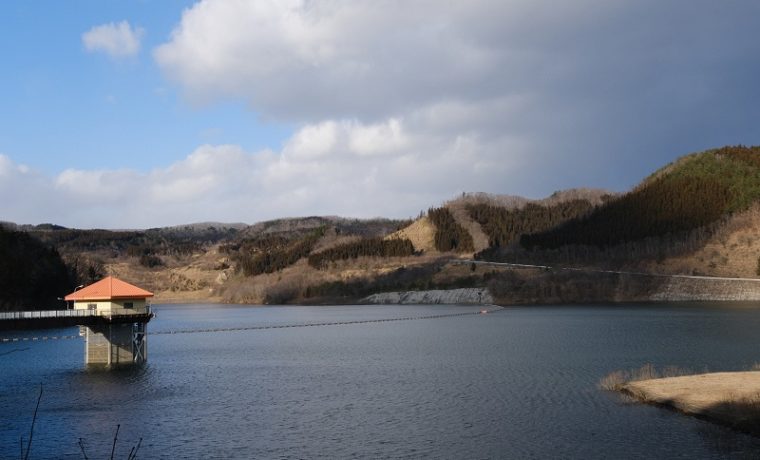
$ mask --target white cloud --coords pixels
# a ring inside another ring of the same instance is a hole
[[[297,0],[230,1],[224,0],[206,0],[185,11],[169,42],[154,50],[155,58],[168,77],[182,85],[190,99],[198,101],[214,100],[219,97],[242,97],[267,114],[304,120],[379,117],[450,96],[480,97],[492,93],[494,84],[503,88],[505,52],[494,43],[501,33],[516,24],[509,14],[514,3],[522,10],[529,2],[504,2],[462,1],[438,2],[428,0],[409,2],[399,0],[316,2]],[[523,73],[514,67],[511,74]]]
[[[623,189],[679,154],[726,143],[757,143],[758,89],[760,42],[753,36],[760,7],[758,2],[736,2],[732,8],[716,8],[711,0],[695,0],[688,5],[653,0],[548,2],[529,0],[415,0],[338,0],[321,3],[305,0],[202,0],[185,11],[168,41],[152,51],[162,72],[193,102],[243,101],[265,120],[281,120],[298,127],[281,149],[248,152],[235,145],[202,145],[179,162],[147,172],[124,170],[98,171],[67,170],[54,177],[42,176],[0,156],[0,191],[17,199],[0,202],[0,216],[22,222],[54,221],[68,226],[145,227],[209,220],[252,222],[275,217],[322,214],[405,217],[468,190],[541,196],[563,187],[590,185]],[[92,50],[137,54],[141,32],[125,22],[91,29]]]
[[[307,125],[296,132],[280,151],[247,152],[235,145],[205,145],[199,147],[184,159],[168,166],[147,172],[128,170],[65,170],[53,178],[20,169],[9,157],[0,156],[0,191],[18,189],[15,201],[0,202],[0,214],[4,219],[24,223],[54,222],[65,226],[120,228],[142,228],[202,221],[256,221],[289,216],[320,215],[410,217],[465,190],[484,190],[484,184],[494,183],[523,165],[524,161],[505,161],[501,152],[525,147],[506,137],[485,140],[476,135],[443,135],[434,128],[426,115],[414,115],[411,120],[390,119],[369,124],[353,120],[339,120]]]
[[[650,0],[548,2],[532,0],[338,0],[320,3],[306,0],[202,0],[185,11],[169,39],[152,53],[167,78],[178,85],[188,100],[201,105],[230,99],[246,102],[259,116],[304,126],[287,148],[317,159],[347,150],[372,156],[395,149],[415,155],[415,139],[458,139],[476,149],[471,159],[484,165],[505,139],[525,150],[501,150],[503,163],[530,162],[536,169],[501,179],[502,192],[540,195],[564,187],[589,185],[625,189],[658,166],[683,153],[729,143],[758,143],[760,131],[745,120],[756,119],[759,111],[750,101],[759,93],[753,82],[760,74],[760,43],[750,31],[756,29],[760,2],[741,1],[720,9],[711,0],[694,0],[687,9],[681,3]],[[524,190],[514,187],[525,175],[542,178]],[[482,185],[494,189],[498,181]]]
[[[144,29],[137,27],[132,27],[128,21],[122,21],[118,23],[110,23],[97,26],[82,34],[82,41],[86,49],[91,52],[98,51],[103,52],[114,58],[133,56],[139,52]]]
[[[0,194],[3,198],[0,202],[0,220],[20,223],[25,222],[31,222],[40,223],[58,220],[63,221],[66,217],[66,201],[52,192],[53,187],[51,179],[40,174],[23,165],[15,163],[9,156],[0,154]]]

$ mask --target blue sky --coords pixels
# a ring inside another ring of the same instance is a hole
[[[560,3],[525,0],[412,1],[390,0],[316,1],[290,0],[36,1],[8,0],[0,8],[0,101],[0,220],[28,223],[52,222],[73,227],[140,228],[204,221],[253,222],[279,217],[323,215],[408,217],[468,190],[541,197],[560,189],[585,186],[625,191],[649,173],[684,154],[729,144],[760,145],[760,41],[755,37],[760,21],[760,4],[753,1],[634,1],[580,0]]]
[[[192,1],[145,1],[134,2],[73,1],[69,2],[34,1],[5,2],[0,20],[0,52],[3,57],[5,71],[0,76],[0,97],[7,109],[0,112],[0,150],[28,166],[53,174],[68,168],[133,168],[145,170],[167,165],[185,157],[198,145],[206,143],[235,143],[252,150],[268,147],[278,148],[293,128],[287,123],[266,123],[240,101],[224,101],[203,108],[191,106],[180,98],[178,88],[165,81],[149,53],[152,48],[167,40],[183,9],[193,5]],[[94,26],[123,20],[146,29],[140,53],[123,59],[114,59],[103,53],[86,52],[80,36]]]

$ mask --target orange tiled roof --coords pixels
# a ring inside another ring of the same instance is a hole
[[[153,293],[110,276],[85,287],[70,294],[65,297],[65,301],[107,300],[118,299],[141,299],[153,296]]]

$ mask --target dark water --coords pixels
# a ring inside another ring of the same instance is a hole
[[[742,370],[760,360],[760,309],[748,307],[661,306],[617,307],[512,308],[491,314],[424,320],[248,331],[149,336],[149,363],[139,371],[91,372],[83,368],[83,342],[79,340],[0,344],[0,458],[18,458],[20,436],[27,437],[40,382],[44,389],[30,458],[83,458],[76,441],[83,437],[90,458],[109,458],[115,427],[121,425],[115,458],[124,458],[142,436],[141,458],[760,458],[760,440],[667,410],[631,403],[597,388],[597,381],[612,370],[637,368],[646,363],[712,370]],[[470,307],[425,306],[327,307],[275,307],[157,306],[158,318],[150,324],[150,331],[355,320],[472,311]],[[72,329],[44,333],[72,334]]]

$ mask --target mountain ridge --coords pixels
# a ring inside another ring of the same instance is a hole
[[[386,219],[357,219],[329,216],[275,219],[254,224],[206,222],[142,230],[92,230],[70,229],[52,224],[34,226],[3,223],[3,227],[32,236],[59,253],[73,274],[71,283],[87,283],[110,272],[157,292],[156,301],[262,303],[293,302],[351,302],[375,292],[454,288],[489,287],[501,303],[583,300],[585,291],[591,297],[618,301],[655,295],[658,286],[639,280],[607,290],[610,280],[587,275],[572,277],[538,273],[516,273],[447,263],[473,257],[485,260],[596,268],[622,268],[668,273],[739,275],[746,277],[760,275],[760,147],[729,146],[686,155],[655,171],[626,193],[586,188],[558,191],[543,199],[481,193],[462,193],[412,220]]]

